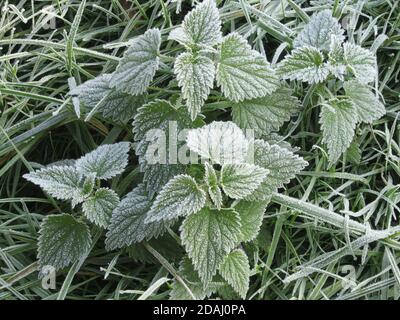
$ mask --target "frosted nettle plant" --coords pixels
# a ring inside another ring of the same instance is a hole
[[[81,203],[81,208],[72,214],[65,213],[46,216],[40,227],[40,234],[38,246],[38,253],[39,265],[43,267],[49,265],[57,269],[65,267],[85,257],[89,252],[92,240],[87,221],[103,228],[108,227],[113,210],[119,205],[119,196],[112,189],[100,186],[101,180],[107,180],[123,172],[128,162],[128,152],[131,144],[126,141],[111,145],[103,145],[75,161],[68,161],[68,165],[62,162],[51,164],[39,170],[24,175],[24,178],[38,185],[47,193],[56,199],[70,201],[74,210]]]
[[[373,93],[369,84],[377,79],[377,67],[375,54],[371,51],[351,42],[345,42],[344,32],[337,19],[333,17],[331,10],[323,10],[313,15],[309,22],[293,41],[294,50],[281,61],[277,68],[277,74],[284,79],[297,80],[312,84],[319,90],[315,91],[319,97],[319,105],[321,105],[320,122],[323,133],[322,142],[327,145],[330,163],[334,164],[349,147],[354,137],[356,125],[360,123],[371,123],[385,114],[385,107],[380,101],[377,95]]]

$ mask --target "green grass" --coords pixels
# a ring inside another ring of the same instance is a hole
[[[155,27],[161,28],[164,39],[173,26],[179,23],[190,8],[191,1],[182,1],[182,11],[176,14],[176,2],[159,0],[107,1],[87,1],[80,16],[78,11],[80,1],[22,1],[7,1],[14,5],[0,15],[0,300],[19,299],[163,299],[167,298],[181,253],[177,246],[169,247],[159,240],[118,252],[107,252],[104,248],[104,232],[95,231],[98,238],[88,259],[57,273],[57,290],[43,290],[37,273],[36,254],[39,224],[47,214],[68,211],[67,203],[57,202],[43,194],[39,188],[22,179],[22,175],[36,166],[64,159],[75,159],[101,144],[124,140],[132,141],[131,124],[114,123],[97,115],[86,122],[77,116],[72,100],[68,95],[70,77],[79,84],[100,74],[113,71],[129,39]],[[354,240],[350,236],[363,234],[367,223],[375,230],[399,225],[400,137],[398,114],[400,107],[400,7],[396,0],[351,1],[310,1],[280,1],[235,0],[231,1],[218,1],[225,32],[236,31],[246,36],[254,48],[265,52],[269,61],[279,61],[287,51],[281,43],[293,40],[293,31],[315,11],[334,6],[339,17],[342,11],[353,13],[348,23],[354,27],[351,35],[358,44],[378,50],[379,81],[375,84],[385,102],[387,114],[372,125],[363,125],[357,129],[357,138],[354,150],[342,164],[329,168],[326,155],[321,146],[321,134],[318,122],[319,108],[310,96],[311,90],[305,84],[290,82],[302,103],[301,112],[279,130],[292,145],[300,148],[300,153],[310,164],[283,193],[303,201],[304,208],[276,197],[268,207],[261,234],[255,242],[246,246],[253,267],[248,299],[398,299],[400,295],[400,260],[398,234],[389,239],[376,241],[343,254],[339,250]],[[286,284],[281,281],[301,266],[325,253],[338,251],[336,255],[322,266],[315,264],[316,272]],[[140,182],[141,175],[137,167],[137,159],[132,155],[126,175],[113,183],[120,195],[124,195]],[[151,98],[166,98],[166,93],[162,89],[172,70],[166,68],[161,70],[150,92]],[[229,120],[230,114],[216,104],[208,103],[204,108],[207,119]],[[347,265],[355,266],[357,287],[353,290],[343,289]],[[57,23],[56,29],[43,29],[47,16],[40,11],[48,5],[53,5]],[[316,211],[312,204],[325,208],[325,215],[342,218],[334,225]],[[178,48],[166,40],[162,54],[173,56]],[[0,0],[1,8],[8,2]],[[180,93],[177,89],[167,94]]]

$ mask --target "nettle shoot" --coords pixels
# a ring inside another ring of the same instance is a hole
[[[40,264],[62,268],[85,257],[90,249],[92,240],[87,222],[94,224],[93,228],[107,228],[105,243],[107,251],[128,247],[169,234],[175,236],[176,246],[184,247],[185,253],[180,262],[179,274],[187,285],[175,280],[170,294],[173,299],[195,298],[202,299],[229,285],[242,299],[247,296],[251,267],[243,245],[257,238],[268,202],[308,164],[278,136],[274,133],[299,110],[300,102],[286,83],[286,79],[309,83],[313,98],[319,99],[322,142],[327,145],[330,163],[334,164],[352,143],[357,123],[369,123],[385,114],[384,106],[369,86],[377,77],[376,59],[373,52],[345,40],[344,31],[329,9],[316,13],[293,41],[293,51],[275,66],[271,66],[264,55],[253,49],[244,37],[236,33],[222,35],[220,14],[214,1],[205,0],[186,15],[182,24],[174,28],[167,37],[158,28],[150,29],[130,43],[114,72],[101,75],[71,90],[70,95],[77,98],[88,113],[87,119],[96,114],[126,124],[133,119],[133,147],[144,179],[120,201],[116,192],[101,185],[123,172],[127,166],[130,143],[126,142],[102,146],[68,165],[53,165],[25,175],[26,179],[38,185],[52,197],[72,202],[71,214],[50,215],[42,222],[38,256]],[[205,115],[208,99],[231,111],[231,121],[209,121]],[[162,55],[163,40],[178,42],[178,51],[176,57]],[[160,95],[151,93],[155,83],[165,85]],[[156,77],[160,69],[168,70],[168,76]],[[176,133],[175,144],[165,137],[171,134]],[[163,157],[155,146],[165,145]],[[201,161],[193,162],[193,156],[187,157],[188,152]],[[155,158],[166,161],[156,161],[150,156],[158,153]],[[252,138],[246,134],[250,129]]]

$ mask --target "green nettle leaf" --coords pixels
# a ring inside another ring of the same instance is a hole
[[[117,121],[125,122],[132,118],[137,109],[145,102],[145,95],[134,96],[111,88],[109,83],[112,76],[111,74],[104,74],[86,82],[70,91],[70,95],[78,97],[81,103],[90,109],[98,108],[98,111],[102,113],[104,117]]]
[[[150,197],[160,191],[165,184],[176,175],[184,173],[186,165],[180,164],[169,164],[169,157],[165,156],[165,163],[149,163],[147,155],[152,139],[151,132],[155,129],[161,129],[167,138],[169,134],[169,126],[172,122],[176,124],[177,130],[181,130],[187,128],[192,128],[195,124],[191,120],[187,111],[185,108],[175,108],[169,101],[157,99],[149,103],[138,109],[138,114],[134,117],[133,126],[134,138],[136,142],[135,148],[136,154],[139,158],[140,169],[144,174],[144,181]],[[178,141],[178,149],[180,146],[180,142],[183,146],[184,142]]]
[[[120,61],[116,70],[113,74],[110,81],[110,86],[120,91],[136,95],[142,94],[145,91],[152,80],[159,66],[159,52],[161,41],[161,32],[157,29],[149,29],[142,35],[136,38],[131,44]]]
[[[130,142],[121,142],[113,144],[100,146],[91,152],[77,160],[75,165],[78,171],[86,175],[95,174],[98,179],[109,179],[123,172],[128,163],[128,154],[130,147]]]
[[[39,186],[46,192],[57,199],[64,200],[72,200],[75,205],[83,201],[87,194],[84,190],[88,188],[83,188],[84,180],[82,173],[72,166],[51,166],[22,176],[29,181]]]
[[[217,174],[217,173],[212,166],[207,161],[205,164],[205,175],[204,179],[206,184],[208,188],[208,192],[212,202],[218,208],[216,209],[220,209],[222,205],[222,194],[221,190],[219,186],[219,180]]]
[[[180,216],[186,216],[197,212],[205,205],[206,195],[193,178],[187,175],[179,175],[170,180],[164,187],[156,198],[147,216],[146,221],[149,223],[164,220],[172,220]]]
[[[249,142],[246,138],[242,130],[235,124],[232,122],[215,121],[200,128],[189,130],[186,141],[189,149],[195,152],[204,159],[208,159],[217,164],[238,163],[246,162],[245,161],[248,155]]]
[[[357,81],[344,82],[343,86],[348,97],[352,102],[355,105],[358,116],[359,121],[367,123],[371,123],[381,117],[386,113],[385,106],[380,102],[378,98],[367,86],[362,84]]]
[[[271,145],[267,142],[262,140],[256,140],[254,143],[254,163],[259,166],[268,169],[269,173],[258,189],[248,197],[245,199],[251,201],[256,201],[269,200],[272,193],[276,192],[277,188],[281,188],[292,179],[308,164],[305,160],[286,148],[276,145]]]
[[[250,268],[248,257],[242,249],[236,249],[229,253],[225,258],[220,268],[220,273],[223,278],[227,281],[240,296],[243,299],[245,299],[247,292],[249,288]]]
[[[91,238],[88,226],[84,223],[77,220],[72,216],[68,214],[61,214],[59,215],[52,215],[46,216],[41,225],[38,246],[38,255],[40,267],[48,265],[52,266],[56,269],[61,269],[80,259],[86,255],[91,245]]]
[[[321,51],[312,47],[301,47],[293,50],[291,54],[286,56],[285,59],[280,62],[277,67],[277,74],[284,79],[297,80],[310,83],[318,83],[324,81],[328,76],[330,71],[328,65],[324,61],[324,57]]]
[[[239,102],[232,105],[232,117],[234,122],[242,129],[253,129],[258,135],[267,134],[273,131],[279,130],[283,123],[289,120],[292,115],[298,111],[299,103],[298,99],[291,95],[291,90],[286,88],[280,88],[271,94],[264,97]]]
[[[235,205],[234,209],[239,214],[242,226],[241,229],[242,237],[241,242],[248,242],[254,240],[257,236],[260,230],[268,201],[246,201],[242,200],[237,204]]]
[[[264,181],[268,174],[270,170],[255,165],[243,163],[244,164],[227,164],[222,166],[221,173],[221,185],[225,193],[230,197],[234,199],[242,199],[249,195],[260,186],[260,184]]]
[[[105,228],[108,226],[113,210],[118,206],[119,202],[119,197],[113,190],[106,188],[101,188],[96,191],[94,195],[85,200],[82,206],[83,211],[88,219],[90,221],[96,224],[101,227]]]
[[[208,297],[218,289],[222,284],[213,282],[208,284],[205,288],[202,282],[193,266],[192,262],[186,257],[184,257],[180,264],[179,272],[186,284],[189,288],[194,296],[198,300],[202,300]],[[193,299],[184,286],[178,281],[174,280],[170,294],[170,300],[191,300]]]
[[[313,15],[308,23],[300,33],[298,34],[293,43],[294,47],[302,47],[307,46],[314,47],[318,49],[328,51],[330,46],[331,36],[335,36],[341,43],[344,39],[344,31],[336,18],[332,17],[332,13],[331,10],[323,10]]]
[[[208,208],[203,208],[200,212],[191,215],[186,218],[181,226],[181,236],[182,242],[189,256],[193,263],[194,268],[198,272],[203,284],[209,283],[226,256],[238,243],[242,236],[240,231],[241,227],[240,218],[237,212],[232,209],[223,209],[219,211]]]
[[[261,97],[270,94],[278,88],[279,82],[274,71],[269,65],[265,57],[258,52],[252,49],[245,39],[236,33],[232,33],[222,39],[220,51],[220,59],[217,68],[216,78],[224,96],[233,101],[238,102],[247,99],[251,99]]]
[[[327,145],[330,163],[333,164],[338,160],[341,155],[349,146],[353,138],[357,121],[358,120],[357,111],[351,101],[346,99],[341,100],[333,99],[322,107],[320,114],[320,122],[323,134],[322,143]]]
[[[344,55],[344,59],[348,69],[352,72],[359,82],[366,84],[372,82],[376,79],[377,75],[376,64],[376,57],[371,51],[354,44],[345,42],[343,45]]]
[[[164,233],[166,224],[163,222],[159,222],[145,223],[145,219],[151,207],[151,199],[148,195],[144,186],[141,184],[125,196],[113,212],[106,237],[106,250],[112,250],[137,243],[146,240],[157,237]]]
[[[189,47],[198,46],[213,46],[219,43],[222,37],[221,28],[221,22],[218,10],[214,1],[212,0],[205,0],[189,13],[185,17],[182,27],[177,28],[170,33],[169,39],[175,40]]]
[[[179,85],[182,89],[182,96],[185,100],[192,120],[195,120],[209,94],[214,82],[215,73],[215,69],[213,61],[207,57],[199,55],[195,55],[189,52],[185,52],[178,56],[175,63],[174,69]]]

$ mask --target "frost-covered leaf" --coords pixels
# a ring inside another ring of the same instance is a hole
[[[201,4],[197,5],[194,9],[185,16],[184,21],[181,27],[171,32],[169,38],[177,41],[187,46],[192,47],[196,45],[199,46],[213,46],[219,43],[222,37],[221,28],[221,21],[219,15],[219,13],[214,0],[204,0]]]
[[[185,52],[178,56],[175,62],[174,69],[179,85],[182,89],[182,96],[185,100],[192,120],[196,118],[209,94],[212,87],[215,75],[215,69],[213,61],[207,57],[199,55],[195,55],[189,52]]]
[[[298,80],[310,83],[316,83],[324,81],[329,76],[329,67],[324,61],[324,57],[320,50],[312,47],[302,47],[293,50],[291,54],[286,56],[285,59],[280,62],[277,67],[277,74],[280,75],[283,79]]]
[[[82,207],[84,213],[88,219],[90,221],[96,224],[101,227],[106,228],[108,225],[113,211],[119,203],[119,197],[113,190],[106,188],[101,188],[96,190],[95,194],[86,199],[83,204]]]
[[[140,185],[124,197],[113,212],[106,237],[106,246],[107,250],[112,250],[126,246],[156,237],[165,232],[165,223],[159,222],[145,223],[145,219],[151,206],[151,201],[145,189],[144,185]]]
[[[341,155],[349,146],[353,138],[357,121],[358,119],[357,112],[353,104],[350,100],[342,99],[344,100],[332,99],[322,107],[320,114],[320,122],[323,135],[322,142],[327,145],[329,157],[329,162],[333,164],[338,160]]]
[[[342,46],[342,42],[337,37],[333,36],[331,39],[330,48],[330,50],[328,54],[328,60],[327,64],[330,71],[334,76],[343,81],[344,81],[344,76],[346,72],[346,66],[344,58],[344,51]]]
[[[208,192],[211,199],[211,200],[217,208],[218,209],[220,209],[222,205],[222,194],[221,190],[219,186],[219,181],[217,173],[213,167],[213,166],[206,162],[205,165],[205,175],[204,180],[208,188]]]
[[[169,154],[165,149],[165,162],[157,161],[157,157],[151,152],[150,145],[154,144],[155,138],[153,133],[155,129],[160,130],[165,133],[166,143],[162,145],[168,149],[168,140],[170,124],[176,124],[177,133],[186,128],[191,128],[197,124],[192,122],[186,109],[184,108],[175,108],[169,101],[157,99],[149,103],[138,109],[138,113],[134,119],[133,126],[134,138],[136,142],[135,148],[136,154],[139,158],[140,169],[144,174],[144,181],[150,196],[152,196],[162,188],[170,179],[179,174],[184,173],[185,169],[185,165],[181,164],[170,164]],[[184,141],[178,141],[177,150],[184,144]]]
[[[108,145],[102,145],[97,148],[76,161],[76,169],[84,175],[95,174],[98,179],[109,179],[123,172],[128,163],[128,154],[130,147],[130,142],[121,142]]]
[[[204,287],[199,277],[190,260],[186,257],[184,257],[180,264],[179,272],[186,284],[189,288],[194,296],[198,300],[202,300],[208,297],[217,290],[218,287],[223,284],[213,282]],[[176,280],[174,280],[170,294],[170,300],[191,300],[193,299],[186,289],[181,283]]]
[[[367,123],[371,123],[375,120],[380,118],[386,113],[384,105],[380,102],[378,98],[367,86],[362,84],[357,81],[350,81],[343,84],[346,94],[355,106],[358,116],[359,121]]]
[[[233,288],[240,296],[243,299],[245,299],[247,292],[249,288],[250,268],[248,257],[242,249],[236,249],[229,253],[225,258],[221,266],[219,271],[222,276]]]
[[[270,133],[268,132],[279,130],[283,123],[289,120],[292,115],[298,111],[299,103],[298,99],[291,95],[291,90],[286,88],[280,88],[271,94],[264,97],[239,102],[232,105],[232,117],[234,122],[242,129],[253,129],[258,135]]]
[[[117,121],[125,122],[133,117],[136,110],[144,103],[145,99],[144,95],[134,96],[114,89],[110,87],[109,83],[112,75],[110,74],[104,74],[86,82],[70,91],[70,95],[78,97],[81,103],[90,109],[97,107],[99,112],[103,114],[104,117]]]
[[[69,166],[52,166],[50,167],[44,168],[37,171],[26,174],[23,177],[29,181],[39,186],[46,192],[57,199],[64,200],[72,200],[75,205],[83,201],[86,195],[83,185],[85,180],[81,172],[77,171],[75,167]]]
[[[301,32],[297,36],[294,40],[293,44],[295,48],[300,47],[309,46],[314,47],[318,49],[328,51],[330,46],[331,36],[335,36],[341,43],[344,39],[344,29],[342,29],[337,19],[332,16],[331,10],[323,10],[313,14],[310,20]]]
[[[259,201],[261,202],[253,201],[247,201],[241,200],[234,208],[237,213],[239,214],[242,226],[241,229],[242,237],[241,242],[248,242],[254,240],[257,236],[260,230],[264,216],[265,209],[268,203],[267,201]]]
[[[238,102],[247,99],[262,97],[271,93],[278,88],[279,82],[273,69],[269,65],[265,57],[258,52],[252,49],[245,39],[236,33],[232,33],[222,39],[220,54],[220,60],[217,66],[217,83],[220,87],[224,96],[233,101]]]
[[[189,256],[193,263],[194,268],[198,272],[203,284],[209,283],[217,271],[227,254],[237,245],[241,238],[241,234],[240,230],[241,226],[239,215],[232,209],[213,210],[209,208],[203,208],[200,212],[191,215],[186,218],[181,226],[181,236],[182,242]]]
[[[157,29],[149,29],[142,35],[136,38],[131,44],[120,61],[116,70],[113,74],[110,81],[110,86],[124,92],[134,95],[138,95],[144,92],[152,80],[159,65],[159,52],[161,41],[161,32]]]
[[[358,80],[359,82],[364,83],[369,83],[374,81],[377,75],[376,66],[376,58],[374,54],[370,50],[366,49],[354,44],[347,42],[343,44],[344,55],[344,59],[347,66]]]
[[[38,257],[40,266],[44,266],[48,265],[52,266],[56,269],[60,269],[65,267],[78,260],[88,253],[91,245],[91,238],[88,226],[84,223],[75,219],[74,217],[68,214],[61,214],[46,216],[41,225],[38,246]]]
[[[276,189],[284,186],[284,184],[289,183],[291,179],[293,179],[297,173],[301,171],[308,163],[288,149],[275,145],[271,145],[267,142],[262,140],[256,140],[254,144],[254,163],[259,166],[268,169],[270,172],[257,190],[245,199],[251,201],[256,201],[269,200],[272,193],[276,191]]]
[[[209,159],[214,163],[221,164],[246,162],[247,152],[249,147],[249,143],[241,129],[235,124],[232,122],[215,121],[198,129],[193,129],[188,132],[187,139],[187,144],[190,150],[194,151],[203,158]]]
[[[221,173],[220,183],[225,193],[230,197],[234,199],[242,199],[249,195],[260,186],[260,184],[264,181],[268,174],[269,170],[258,166],[250,164],[243,163],[241,164],[226,164],[222,166]]]
[[[152,206],[146,218],[146,222],[152,222],[164,220],[165,221],[171,220],[180,216],[186,216],[197,212],[205,205],[206,195],[193,178],[187,175],[179,175],[170,180],[159,193]]]

